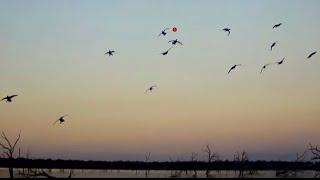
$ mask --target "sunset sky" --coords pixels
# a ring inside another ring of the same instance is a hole
[[[235,151],[247,150],[253,159],[279,160],[293,159],[296,153],[304,150],[308,143],[320,144],[320,52],[310,59],[305,58],[313,51],[320,51],[320,0],[133,0],[24,0],[0,0],[0,96],[19,94],[13,103],[0,102],[0,129],[12,137],[22,130],[21,148],[23,153],[29,151],[32,158],[47,158],[107,160],[143,160],[145,153],[152,152],[151,160],[188,159],[192,152],[197,152],[200,158],[204,157],[201,149],[207,144],[212,145],[222,158],[231,158]],[[166,57],[159,54],[170,47],[169,40],[178,38],[185,45],[175,47]],[[270,66],[260,75],[260,70],[264,64],[281,60],[285,56],[285,63],[280,66]],[[166,37],[157,37],[162,29],[175,26],[179,29],[177,33],[170,31]],[[69,114],[64,124],[53,126],[53,121],[65,114]],[[112,57],[103,55],[109,48],[119,52]],[[158,86],[151,94],[145,94],[145,89],[154,84]],[[234,64],[243,64],[228,76],[227,71]],[[221,30],[226,27],[231,28],[231,36]],[[274,50],[270,52],[270,46],[275,41],[279,41]],[[275,30],[271,28],[280,22],[284,24]]]

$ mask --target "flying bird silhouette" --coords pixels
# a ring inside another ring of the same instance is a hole
[[[151,92],[153,91],[155,87],[156,87],[158,86],[154,85],[150,87],[146,90],[146,93]]]
[[[279,27],[283,24],[281,23],[274,25],[273,28],[274,29]]]
[[[172,45],[176,45],[177,43],[181,45],[184,45],[179,41],[177,40],[179,39],[174,39],[176,40],[172,40],[168,41],[168,43],[172,43]]]
[[[282,58],[282,60],[278,62],[274,63],[279,65],[283,64],[283,63],[285,59],[285,58],[286,57]]]
[[[161,31],[161,33],[157,36],[160,37],[161,35],[166,36],[167,34],[167,32],[165,31],[169,30],[169,28],[165,28],[165,29]]]
[[[307,57],[309,59],[317,53],[317,51],[313,52]]]
[[[12,99],[18,96],[19,95],[10,95],[12,96],[7,96],[2,99],[1,101],[6,100],[6,102],[12,102]]]
[[[269,64],[265,64],[262,68],[260,72],[260,75],[263,71],[263,70],[267,68],[267,66],[271,65]]]
[[[161,53],[163,55],[167,55],[172,48],[173,48],[173,46],[171,47],[166,51]]]
[[[59,123],[61,124],[65,122],[65,120],[64,118],[69,115],[65,115],[63,116],[62,116],[53,123],[54,126],[57,122],[61,122]]]
[[[230,35],[231,31],[231,29],[229,28],[225,28],[221,30],[224,30],[222,31],[228,32],[228,37]]]
[[[106,52],[105,55],[113,56],[115,52],[114,50],[110,50]]]
[[[271,48],[270,46],[271,52],[277,43],[277,40],[276,42],[272,43]]]
[[[233,66],[229,69],[228,74],[238,66],[243,66],[241,64],[237,64]]]

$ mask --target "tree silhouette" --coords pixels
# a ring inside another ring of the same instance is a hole
[[[208,145],[206,145],[206,146],[202,151],[206,154],[208,166],[209,167],[212,162],[218,160],[218,156],[217,153],[210,149],[212,148]],[[210,177],[210,168],[207,168],[206,172],[206,176],[209,177]]]
[[[298,172],[300,171],[296,168],[291,169],[293,168],[287,168],[283,170],[277,170],[276,173],[276,177],[296,177]],[[305,157],[308,151],[308,149],[303,152],[301,153],[296,153],[296,158],[294,162],[298,164],[299,163],[301,163],[305,161]]]
[[[145,156],[145,161],[147,164],[150,160],[151,156],[151,152],[148,152]],[[150,171],[151,170],[147,169],[146,168],[145,177],[148,178]]]
[[[311,151],[312,155],[311,160],[314,161],[318,161],[319,163],[320,157],[320,149],[318,148],[319,147],[311,144],[308,146],[310,146],[309,150]],[[320,169],[316,170],[314,177],[315,178],[320,178]]]
[[[11,160],[12,159],[14,159],[14,155],[16,148],[16,146],[19,141],[21,137],[21,130],[19,133],[17,137],[13,143],[7,138],[6,134],[2,131],[1,136],[4,142],[0,142],[0,144],[1,148],[5,151],[3,153],[5,157]],[[9,172],[10,178],[14,178],[13,168],[11,167],[9,167]]]

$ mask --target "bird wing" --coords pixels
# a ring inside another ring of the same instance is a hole
[[[264,72],[262,71],[270,64],[267,64],[263,66],[260,73]]]
[[[0,100],[2,101],[8,99],[5,97],[2,99]]]
[[[276,42],[274,42],[271,46],[271,51],[273,48],[276,44]]]
[[[19,96],[17,95],[14,95],[10,96],[10,98],[13,98]]]
[[[168,41],[168,43],[170,43],[174,41],[175,40],[172,40]]]
[[[314,52],[312,53],[307,57],[310,58],[318,52]]]
[[[166,51],[170,51],[174,46],[172,46]]]
[[[176,42],[180,44],[183,45],[180,41],[179,41]]]
[[[273,28],[277,28],[277,27],[281,26],[282,23],[280,23],[275,25],[274,24]]]
[[[228,72],[228,74],[235,68],[231,67]]]
[[[53,124],[54,126],[59,120],[60,119],[56,120],[55,121]]]

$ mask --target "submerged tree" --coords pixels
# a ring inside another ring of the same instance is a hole
[[[292,169],[286,168],[288,169],[281,170],[277,170],[276,173],[276,177],[296,177],[299,171],[298,169]],[[303,162],[305,161],[305,157],[308,151],[308,149],[303,152],[301,153],[296,153],[296,157],[294,162],[299,163]]]
[[[311,159],[312,161],[316,161],[319,162],[320,160],[320,149],[318,148],[319,147],[311,144],[308,146],[310,146],[309,149],[311,151],[312,155]],[[320,169],[318,169],[315,173],[314,178],[320,178]]]
[[[245,177],[247,175],[252,175],[256,174],[256,171],[252,169],[249,165],[249,156],[247,152],[245,151],[241,151],[243,152],[236,152],[234,156],[234,162],[238,162],[239,163],[238,166],[239,167],[238,170],[239,172],[238,177],[241,178]]]
[[[4,132],[1,133],[1,137],[3,141],[4,142],[0,142],[0,144],[1,148],[5,151],[3,153],[5,158],[7,158],[11,160],[14,159],[15,149],[16,151],[16,146],[18,143],[21,137],[21,130],[18,135],[14,141],[13,142],[13,143],[9,140]],[[9,172],[10,178],[14,178],[13,167],[9,167]]]
[[[207,170],[206,171],[206,176],[209,177],[210,177],[210,169],[211,163],[217,160],[218,160],[218,154],[212,150],[210,146],[209,145],[205,145],[207,146],[203,149],[203,151],[206,155],[208,166]]]
[[[191,161],[192,165],[196,164],[198,160],[198,154],[194,152],[192,152],[191,157]],[[194,167],[194,171],[193,169],[194,173],[195,174],[191,177],[196,178],[197,178],[197,171]]]
[[[311,152],[313,156],[311,159],[312,160],[320,160],[320,148],[319,150],[318,146],[313,146],[315,145],[310,144],[310,148],[309,149]]]
[[[30,169],[32,168],[28,169],[28,171],[25,171],[19,172],[19,175],[23,178],[47,178],[51,179],[58,178],[54,176],[53,176],[48,173],[43,169]],[[72,170],[70,170],[69,175],[66,177],[62,177],[64,178],[68,178],[68,179],[72,178],[72,177],[74,173],[74,171]]]
[[[150,160],[151,156],[151,152],[148,152],[145,156],[145,162],[148,163]],[[145,177],[147,178],[148,177],[150,172],[149,167],[147,170],[146,168]],[[149,165],[147,165],[147,166],[148,166]]]

